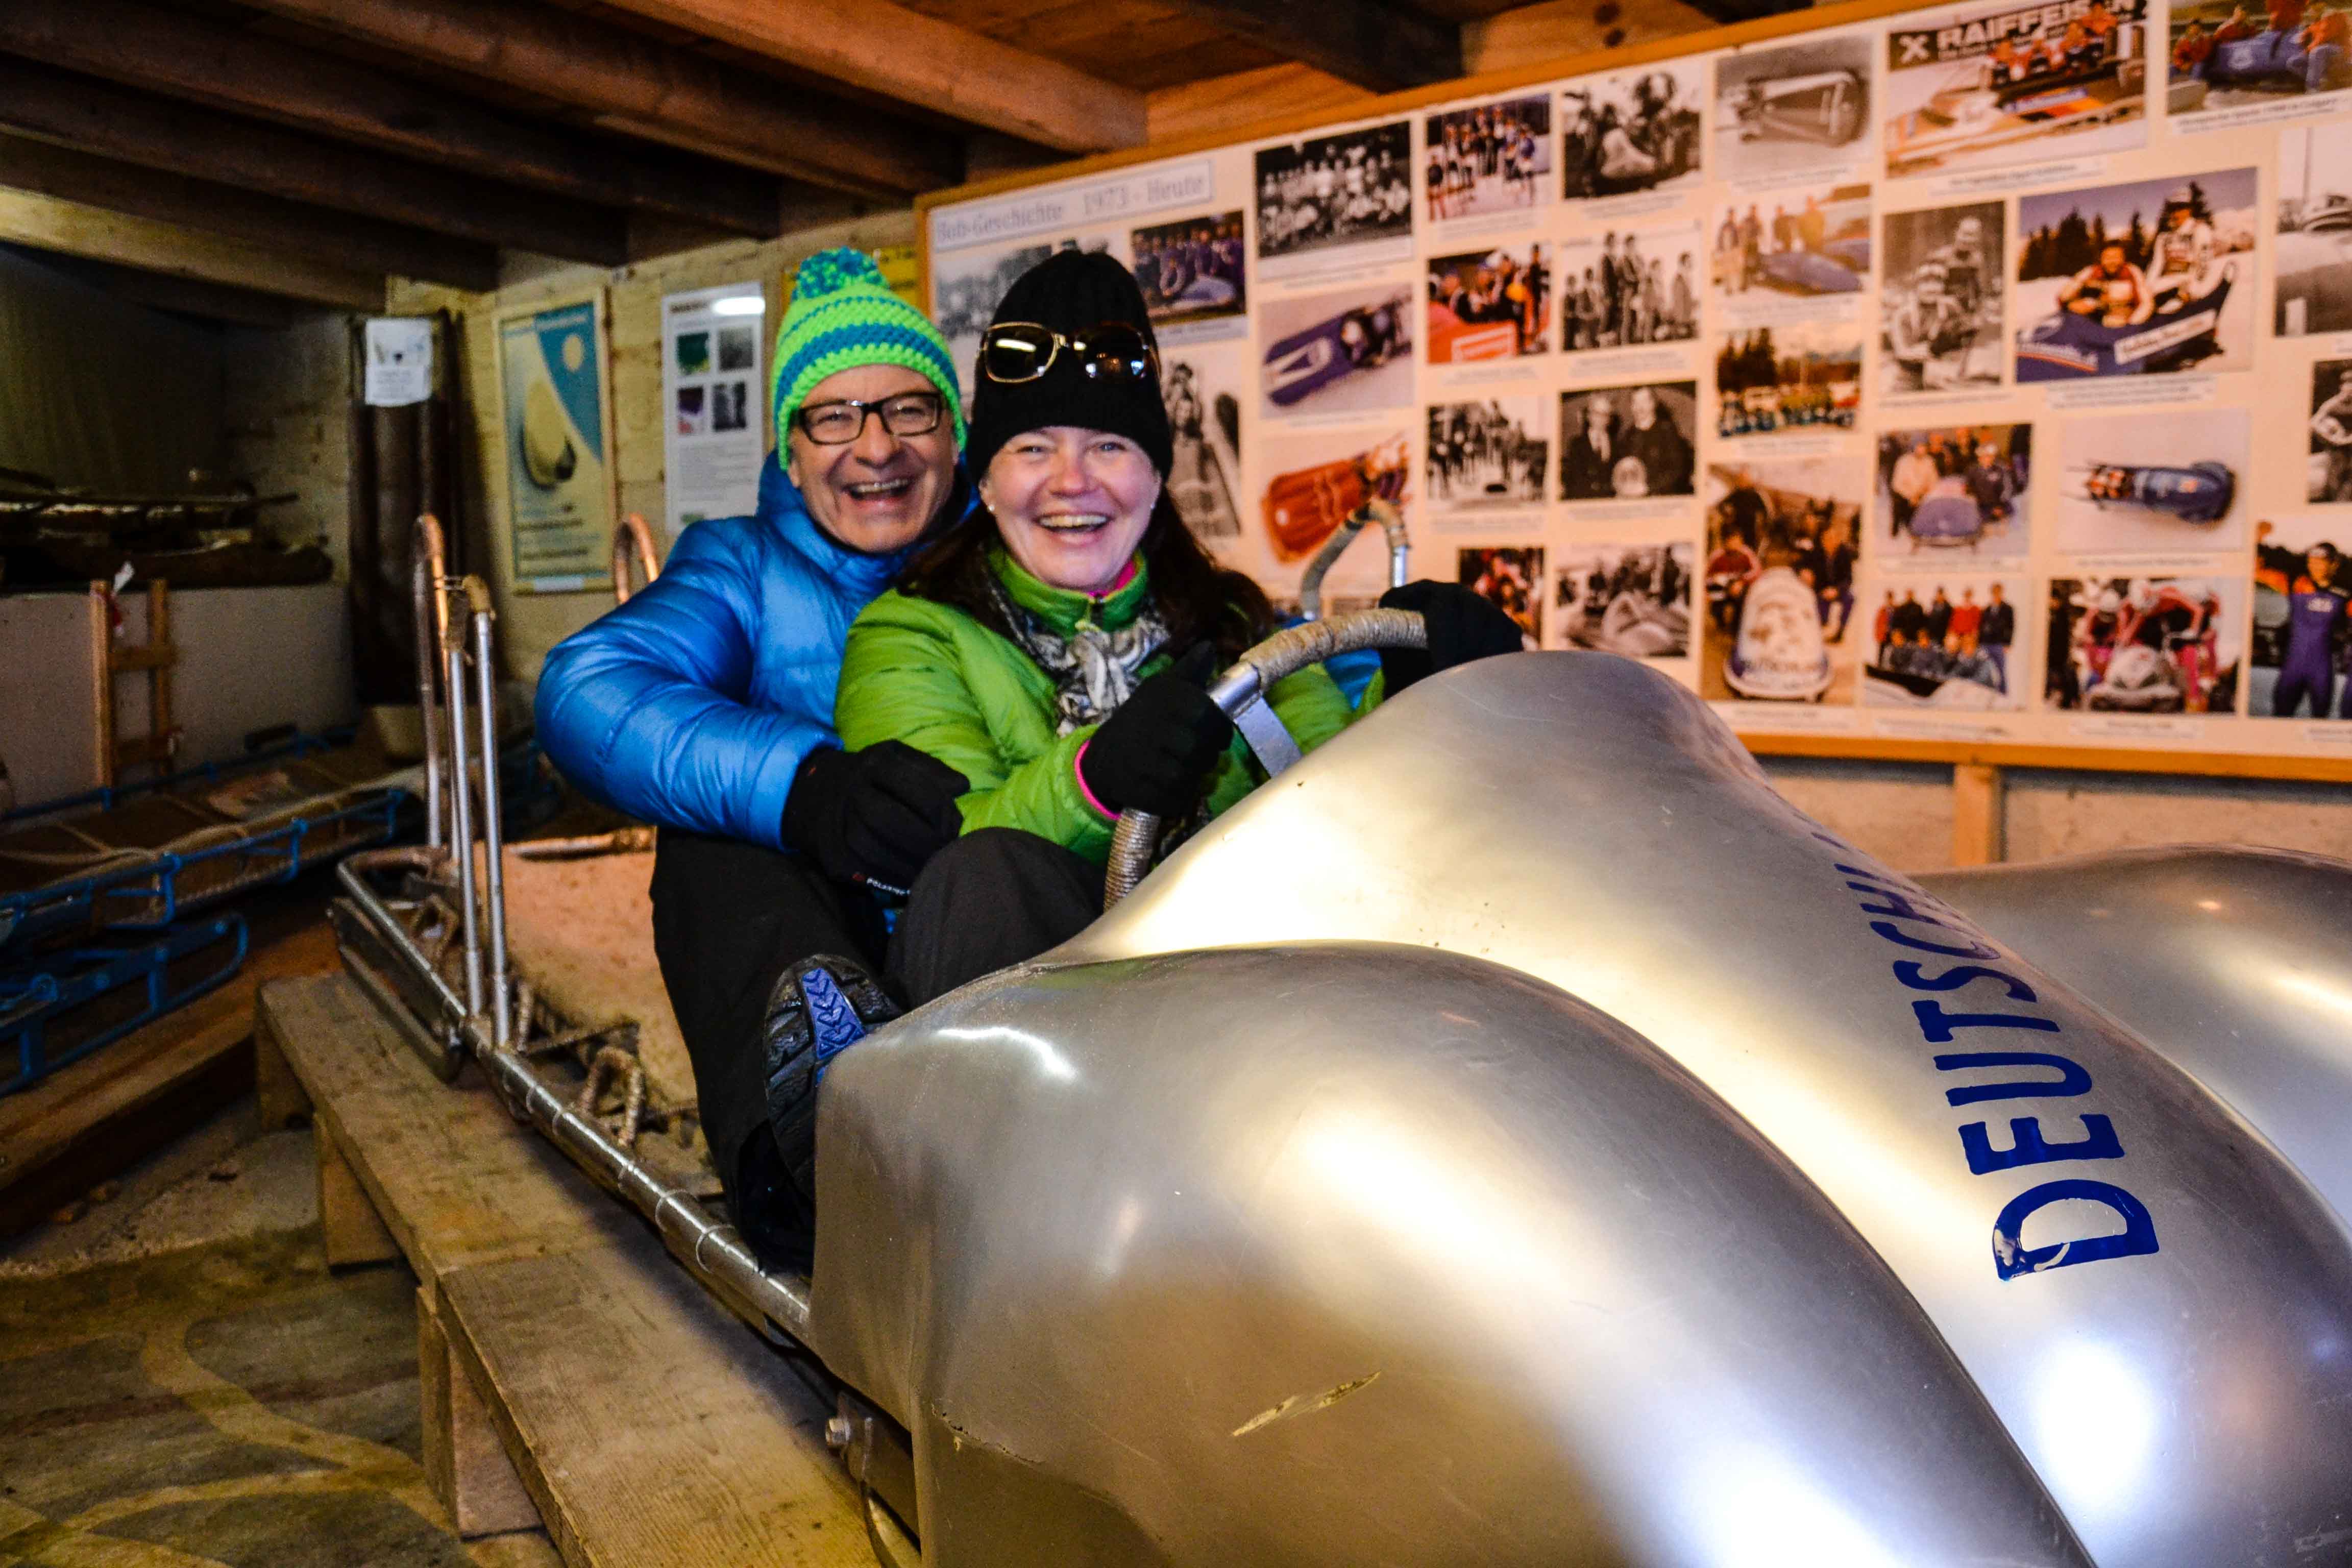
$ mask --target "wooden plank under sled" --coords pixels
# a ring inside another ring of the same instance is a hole
[[[262,1081],[299,1084],[318,1125],[419,1277],[420,1341],[447,1356],[436,1377],[425,1368],[426,1473],[464,1533],[515,1528],[526,1497],[572,1568],[752,1562],[865,1568],[871,1562],[856,1497],[822,1440],[829,1409],[772,1350],[699,1289],[637,1218],[510,1115],[470,1070],[454,1086],[438,1083],[352,982],[340,974],[276,983],[261,997]],[[488,1460],[502,1452],[511,1475]]]

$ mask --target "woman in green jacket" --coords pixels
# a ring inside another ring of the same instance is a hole
[[[1009,290],[980,350],[968,457],[983,508],[915,560],[897,588],[871,604],[849,630],[835,722],[849,751],[898,740],[964,774],[961,840],[935,858],[914,886],[890,952],[892,979],[915,1004],[1067,940],[1100,912],[1102,872],[1118,813],[1135,806],[1186,829],[1225,811],[1264,779],[1244,742],[1203,689],[1211,675],[1278,626],[1263,591],[1244,575],[1217,567],[1193,540],[1164,492],[1173,447],[1146,307],[1131,276],[1110,257],[1066,250],[1035,267]],[[1493,606],[1452,585],[1417,584],[1398,593],[1415,608],[1443,598],[1437,662],[1519,647],[1517,630]],[[1327,673],[1314,667],[1276,684],[1269,700],[1304,751],[1344,730],[1354,715]]]

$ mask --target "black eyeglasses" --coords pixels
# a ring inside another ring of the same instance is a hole
[[[944,400],[938,393],[923,392],[903,394],[873,402],[837,400],[804,406],[796,413],[796,424],[812,441],[824,445],[845,445],[859,439],[869,416],[879,416],[885,427],[892,436],[903,437],[928,434],[937,429],[944,415]]]
[[[1011,385],[1035,380],[1046,374],[1064,348],[1069,349],[1088,379],[1111,378],[1156,381],[1161,369],[1157,351],[1139,329],[1125,322],[1105,322],[1068,336],[1036,323],[1005,322],[991,326],[982,337],[978,361],[981,373],[986,379]]]

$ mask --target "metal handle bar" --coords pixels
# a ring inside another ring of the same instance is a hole
[[[650,585],[657,577],[660,570],[650,530],[643,515],[631,511],[615,528],[612,542],[611,574],[616,605],[625,605],[633,595],[631,565],[632,557],[646,585]]]
[[[1341,653],[1370,647],[1425,647],[1426,623],[1417,611],[1375,609],[1286,628],[1253,647],[1210,686],[1208,694],[1228,716],[1238,716],[1284,678]],[[1105,882],[1105,909],[1125,898],[1148,872],[1160,824],[1157,815],[1130,809],[1122,812],[1113,833]]]
[[[1410,545],[1402,515],[1393,504],[1376,499],[1348,518],[1313,558],[1302,575],[1300,592],[1300,616],[1308,622],[1322,619],[1322,583],[1331,566],[1340,558],[1367,523],[1377,521],[1382,529],[1390,553],[1390,587],[1402,586],[1408,580]]]

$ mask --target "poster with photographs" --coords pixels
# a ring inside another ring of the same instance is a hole
[[[2061,382],[2103,376],[2245,369],[2252,363],[2254,295],[2258,286],[2252,256],[2258,225],[2256,170],[2238,168],[2020,197],[2016,372],[2019,382]]]
[[[1859,464],[1841,457],[1710,463],[1706,472],[1706,538],[1699,683],[1701,695],[1713,700],[1847,704],[1853,700],[1856,672],[1853,630],[1858,527],[1863,510]]]
[[[1691,605],[1696,550],[1690,541],[1660,543],[1572,545],[1555,552],[1551,604],[1548,616],[1546,647],[1591,649],[1633,658],[1682,659],[1689,653]]]
[[[2289,337],[2352,331],[2352,141],[2339,126],[2290,128],[2280,132],[2276,236],[2272,247],[2275,294],[2275,332]]]
[[[1880,311],[1880,390],[1892,397],[1998,386],[2003,379],[2003,320],[2006,287],[2004,210],[1998,201],[1891,214],[1885,216]]]
[[[1130,268],[1142,292],[1155,332],[1163,343],[1241,334],[1246,328],[1247,300],[1243,212],[1238,210],[1134,229],[1130,237]]]
[[[2065,0],[2063,4],[1969,5],[1905,16],[1888,30],[1882,144],[1888,176],[1946,174],[2044,160],[2112,153],[2147,144],[2147,0]]]
[[[1428,408],[1424,446],[1424,493],[1432,510],[1465,513],[1540,507],[1544,500],[1550,447],[1545,399],[1538,393],[1433,405]]]
[[[2321,360],[2312,366],[2305,490],[2307,502],[2336,504],[2352,503],[2352,360]]]
[[[2027,579],[1939,570],[1931,576],[1876,582],[1868,626],[1856,634],[1865,637],[1861,702],[1867,707],[1969,711],[2020,710],[2029,696],[2021,678],[2019,608],[2027,599]]]
[[[1581,79],[1566,86],[1560,96],[1562,194],[1570,201],[1593,201],[1684,189],[1698,184],[1704,160],[1700,108],[1706,89],[1704,65],[1696,61],[1666,61],[1650,68]]]
[[[1510,359],[1547,351],[1552,295],[1551,247],[1542,242],[1517,242],[1465,253],[1433,258],[1427,264],[1426,340],[1430,364],[1442,365]]]
[[[1835,432],[1853,428],[1859,414],[1863,353],[1858,321],[1832,320],[1791,321],[1732,331],[1719,338],[1714,367],[1718,412],[1715,434],[1723,438]]]
[[[1423,122],[1423,197],[1426,218],[1432,225],[1498,216],[1523,215],[1549,200],[1553,185],[1552,101],[1549,92],[1542,92],[1430,115]]]
[[[1559,395],[1559,499],[1567,501],[1626,500],[1693,495],[1696,471],[1696,384],[1692,381],[1566,390]]]
[[[1572,237],[1559,247],[1561,342],[1565,352],[1578,353],[1689,342],[1697,336],[1699,314],[1698,225],[1685,222],[1650,226],[1630,226]]]
[[[1241,542],[1244,352],[1239,344],[1192,344],[1163,348],[1161,388],[1172,435],[1172,460],[1166,482],[1167,494],[1197,540],[1223,560]]]
[[[1368,500],[1379,497],[1406,509],[1409,522],[1412,500],[1406,431],[1400,426],[1370,429],[1338,429],[1270,438],[1264,442],[1259,459],[1265,478],[1260,498],[1258,523],[1262,540],[1279,567],[1290,569],[1282,581],[1295,588],[1297,568],[1314,555]],[[1333,574],[1332,583],[1379,582],[1385,574],[1385,559],[1368,573]],[[1349,563],[1368,563],[1381,552],[1369,548],[1349,552]]]
[[[2032,426],[2021,424],[1991,424],[1886,432],[1876,442],[1876,480],[1870,548],[1874,563],[1882,568],[1948,561],[2022,560],[2029,554],[2033,472]]]
[[[2288,516],[2256,522],[2248,710],[2252,717],[2352,721],[2352,585],[2348,585],[2344,549],[2352,542],[2346,514]]]
[[[1859,165],[1870,150],[1874,39],[1867,33],[1856,32],[1735,51],[1718,58],[1716,74],[1716,177],[1738,183],[1819,168]]]
[[[2174,0],[2168,13],[2168,114],[2184,132],[2342,110],[2352,83],[2352,17],[2326,0],[2307,6],[2304,0]]]
[[[1779,190],[1723,207],[1714,228],[1710,269],[1717,298],[1733,308],[1753,310],[1785,302],[1851,296],[1864,290],[1870,278],[1872,252],[1871,193],[1869,184],[1857,183]]]
[[[2044,697],[2045,705],[2061,710],[2130,714],[2232,713],[2236,710],[2247,586],[2244,576],[2059,577],[2048,584]]]
[[[1353,132],[1261,147],[1255,155],[1258,254],[1265,276],[1283,276],[1318,266],[1350,266],[1408,257],[1412,253],[1413,212],[1411,121],[1400,121]]]
[[[1531,643],[1540,643],[1540,594],[1544,573],[1545,549],[1540,544],[1502,547],[1461,548],[1457,552],[1457,581],[1507,614]]]
[[[1270,300],[1260,311],[1262,412],[1271,416],[1346,414],[1408,405],[1413,401],[1412,291],[1402,285],[1370,281],[1334,290]]]
[[[2081,416],[2063,422],[2057,546],[2071,555],[2242,553],[2246,543],[2244,492],[2250,470],[2251,423],[2244,409],[2156,409],[2121,416]]]

